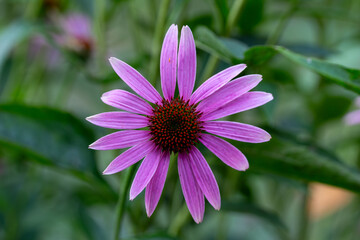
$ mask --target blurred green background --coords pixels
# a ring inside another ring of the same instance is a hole
[[[343,120],[345,114],[355,109],[354,100],[360,93],[360,1],[356,0],[101,0],[0,0],[0,239],[219,239],[350,239],[359,239],[360,233],[360,126],[347,126]],[[233,64],[244,62],[248,65],[245,74],[260,73],[264,79],[256,89],[272,93],[275,99],[262,107],[230,117],[230,119],[259,126],[271,133],[272,141],[260,144],[248,144],[233,142],[248,158],[251,167],[245,172],[238,172],[226,166],[205,148],[200,146],[218,181],[222,198],[222,209],[216,212],[207,202],[203,224],[196,225],[191,218],[184,204],[175,164],[172,164],[159,205],[151,218],[146,217],[143,193],[133,201],[128,201],[128,185],[126,181],[133,173],[129,170],[110,176],[102,176],[101,172],[120,151],[94,151],[87,148],[96,138],[112,132],[85,122],[85,117],[113,109],[100,102],[102,92],[118,88],[130,90],[113,71],[107,59],[112,56],[125,61],[138,70],[159,90],[159,53],[165,32],[172,23],[190,26],[195,37],[197,49],[197,86],[213,74]],[[117,214],[116,210],[123,204],[125,209],[121,224],[121,236],[114,236]],[[70,21],[71,28],[63,25],[75,16],[82,16],[80,27]],[[85,33],[80,36],[73,29],[81,29]]]

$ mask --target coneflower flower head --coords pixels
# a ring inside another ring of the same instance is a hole
[[[355,104],[359,109],[351,112],[345,115],[344,119],[346,124],[351,125],[353,125],[360,124],[360,101],[360,97],[357,97],[355,101]]]
[[[91,24],[90,19],[86,16],[82,14],[78,13],[72,13],[64,16],[60,16],[55,20],[57,24],[59,29],[59,33],[55,35],[55,39],[58,44],[63,47],[69,50],[85,56],[86,58],[91,51],[93,47],[93,37],[91,29]]]
[[[184,197],[189,210],[196,223],[202,222],[205,206],[204,196],[215,209],[220,209],[221,201],[219,188],[214,176],[206,160],[196,146],[201,143],[226,164],[235,169],[243,171],[249,167],[248,161],[241,151],[220,137],[246,142],[257,143],[269,141],[271,137],[268,133],[257,127],[241,123],[226,121],[212,121],[220,118],[260,106],[273,99],[271,94],[263,92],[248,92],[262,80],[261,75],[248,75],[231,80],[247,67],[243,64],[230,67],[206,80],[194,93],[193,91],[196,75],[196,51],[194,39],[190,28],[186,26],[182,28],[178,50],[178,29],[176,25],[172,25],[169,29],[163,42],[160,60],[160,73],[163,98],[157,91],[140,73],[119,59],[110,58],[110,63],[117,74],[138,96],[123,90],[113,90],[104,94],[101,99],[104,103],[125,111],[107,112],[92,116],[86,119],[96,125],[108,128],[124,130],[104,136],[89,146],[93,149],[102,150],[129,148],[112,161],[105,170],[103,174],[112,174],[123,170],[144,158],[133,181],[130,191],[130,200],[134,198],[145,189],[145,205],[148,216],[152,215],[159,201],[164,185],[170,160],[170,153],[178,153],[177,163],[180,181]],[[175,96],[176,82],[179,90],[179,96]]]

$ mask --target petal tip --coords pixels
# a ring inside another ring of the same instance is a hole
[[[194,218],[194,221],[198,224],[202,223],[203,219],[204,218]]]
[[[269,101],[273,100],[274,98],[272,94],[270,93],[268,93]]]
[[[269,133],[268,136],[265,137],[265,141],[270,141],[272,137]]]
[[[241,69],[244,69],[248,66],[245,64],[238,64],[237,67]]]
[[[104,175],[112,175],[110,174],[116,173],[107,169],[109,168],[105,169],[102,173]]]
[[[114,57],[111,57],[108,59],[110,63],[112,63],[118,59]]]
[[[129,200],[132,201],[135,199],[138,194],[137,194],[131,189],[130,188]]]
[[[90,117],[86,117],[85,120],[92,123],[93,119],[94,116],[88,116]]]
[[[236,169],[239,171],[246,171],[249,167],[249,165],[245,165],[247,166],[241,166]]]
[[[148,206],[146,206],[146,213],[148,218],[150,218],[152,215],[154,211],[155,210],[150,210]]]
[[[113,68],[115,64],[119,64],[124,63],[122,61],[114,57],[110,57],[109,60],[109,61],[112,66]]]

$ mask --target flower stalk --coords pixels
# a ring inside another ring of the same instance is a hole
[[[164,28],[164,27],[166,23],[166,18],[170,3],[170,0],[162,0],[160,6],[158,16],[156,23],[154,38],[152,48],[152,55],[150,63],[150,77],[149,82],[154,85],[155,82],[158,76],[159,61],[158,60],[160,55],[160,51],[161,47],[163,34],[165,29]]]
[[[116,218],[114,235],[113,239],[115,240],[119,239],[119,236],[121,232],[121,228],[125,211],[127,200],[128,195],[131,183],[131,179],[132,179],[136,169],[136,165],[132,165],[129,169],[124,179],[124,181],[120,188],[119,193],[119,198],[116,207]]]

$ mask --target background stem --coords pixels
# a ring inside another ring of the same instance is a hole
[[[232,6],[229,14],[227,18],[226,24],[223,28],[223,35],[225,36],[229,36],[236,22],[236,21],[240,15],[241,10],[243,5],[245,1],[243,0],[235,0]],[[202,75],[201,82],[203,82],[210,77],[211,77],[219,63],[219,58],[216,56],[211,56],[207,62]]]
[[[297,238],[298,240],[302,240],[307,239],[308,225],[309,216],[308,215],[308,209],[309,191],[309,187],[307,186],[304,193],[303,192],[301,210],[302,210],[300,214],[299,229],[299,233],[298,231]]]
[[[118,239],[121,232],[121,227],[125,210],[128,194],[130,188],[131,180],[132,179],[136,169],[136,165],[132,165],[128,170],[123,183],[120,188],[119,193],[119,198],[116,207],[116,218],[114,235],[113,239],[116,240]]]
[[[160,6],[158,14],[158,17],[156,22],[155,31],[152,47],[152,55],[150,63],[150,75],[149,73],[150,79],[150,83],[154,85],[155,82],[158,76],[159,70],[159,65],[160,51],[162,43],[163,36],[165,31],[165,27],[167,14],[170,3],[170,0],[162,0]]]

